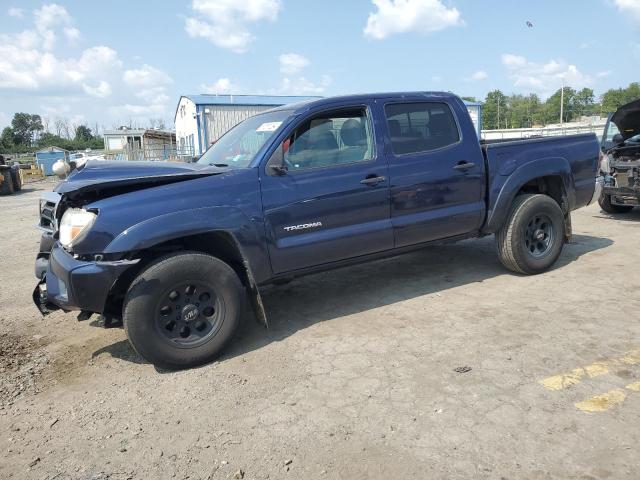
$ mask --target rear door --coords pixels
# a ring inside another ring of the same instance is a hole
[[[271,264],[275,274],[299,270],[393,248],[393,236],[390,219],[388,174],[386,160],[375,134],[369,104],[345,107],[308,115],[300,120],[275,152],[262,172],[261,188]]]
[[[471,121],[458,122],[456,115],[469,115],[456,103],[443,100],[427,101],[388,102],[383,105],[387,126],[387,155],[391,188],[391,217],[394,228],[395,246],[399,247],[471,233],[480,229],[485,215],[485,163]]]

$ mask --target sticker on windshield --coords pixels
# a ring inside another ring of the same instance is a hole
[[[281,122],[267,122],[262,124],[258,127],[256,131],[259,132],[272,132],[276,130],[283,123]]]

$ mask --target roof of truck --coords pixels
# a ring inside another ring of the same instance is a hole
[[[405,99],[427,99],[431,100],[448,98],[449,99],[457,96],[450,92],[428,91],[415,91],[413,92],[389,92],[362,94],[355,94],[320,98],[307,100],[277,107],[271,110],[292,110],[298,113],[305,111],[312,107],[323,106],[323,105],[330,106],[336,104],[357,102],[360,101],[367,101],[373,99],[387,99],[391,98],[400,100]]]

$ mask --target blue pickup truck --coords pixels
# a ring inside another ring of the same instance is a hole
[[[599,144],[594,134],[489,143],[480,143],[463,101],[452,93],[422,92],[360,95],[320,99],[277,108],[244,120],[211,146],[196,163],[124,162],[90,161],[41,199],[40,228],[44,230],[35,271],[40,281],[32,297],[43,314],[53,309],[80,310],[79,319],[99,312],[109,319],[121,319],[132,346],[148,361],[165,368],[189,367],[213,360],[234,335],[245,303],[251,304],[259,321],[268,323],[260,297],[260,287],[315,272],[402,253],[433,243],[495,234],[498,256],[506,268],[521,274],[536,274],[551,268],[571,234],[570,212],[600,197]]]

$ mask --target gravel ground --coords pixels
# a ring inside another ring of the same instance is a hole
[[[33,266],[39,235],[35,228],[38,194],[52,184],[29,184],[21,194],[0,199],[0,479],[296,478],[589,479],[637,479],[640,466],[640,283],[639,265],[640,211],[613,217],[601,213],[596,205],[574,213],[574,242],[566,247],[556,269],[533,278],[508,274],[497,261],[492,238],[434,247],[403,256],[308,277],[263,291],[271,328],[267,331],[248,314],[241,336],[218,361],[202,368],[178,372],[157,371],[134,353],[121,329],[101,329],[98,321],[77,322],[73,314],[54,313],[42,321],[31,301]]]

